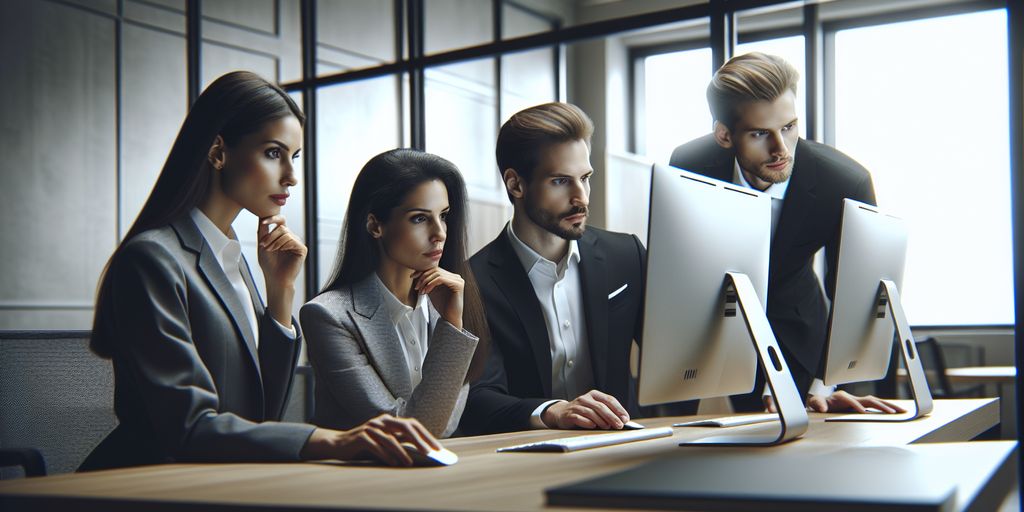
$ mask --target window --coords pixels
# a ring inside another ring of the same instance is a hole
[[[916,325],[1012,324],[1014,320],[1013,300],[1008,119],[1007,24],[1005,9],[838,31],[835,40],[835,145],[871,170],[880,207],[908,220],[910,240],[902,294],[909,321]]]
[[[643,136],[638,138],[638,152],[656,162],[667,164],[675,147],[688,141],[710,133],[712,129],[712,119],[705,94],[712,67],[710,48],[695,49],[651,56],[644,59],[644,95],[645,111],[643,117]]]

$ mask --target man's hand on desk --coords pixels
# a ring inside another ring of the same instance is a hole
[[[872,396],[856,396],[843,391],[839,390],[826,397],[822,396],[812,395],[807,399],[807,409],[812,412],[845,412],[868,413],[867,408],[872,408],[887,414],[904,413],[904,409],[897,405]]]
[[[622,429],[625,422],[629,421],[629,415],[615,397],[596,390],[592,390],[571,401],[561,401],[551,405],[542,413],[542,420],[549,428],[566,429],[580,428],[589,429]]]
[[[415,418],[398,418],[387,414],[383,414],[347,431],[341,431],[319,428],[313,431],[300,455],[304,460],[319,460],[328,459],[351,460],[369,456],[391,466],[411,466],[413,462],[401,443],[411,443],[422,453],[442,448],[440,444]]]
[[[906,410],[895,404],[870,396],[855,396],[839,389],[828,396],[810,395],[807,400],[807,411],[812,412],[845,412],[868,413],[867,408],[873,408],[886,414],[904,413]],[[765,395],[764,400],[766,412],[771,413],[778,412],[771,395]]]

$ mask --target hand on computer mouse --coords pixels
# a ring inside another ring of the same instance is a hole
[[[431,450],[424,452],[411,443],[402,443],[402,446],[413,461],[413,466],[420,467],[445,466],[452,465],[458,462],[458,456],[453,452],[443,447],[435,450]]]
[[[570,401],[560,401],[548,407],[542,414],[542,420],[549,428],[568,429],[578,428],[591,429],[618,430],[623,428],[624,423],[630,420],[628,413],[621,405],[615,397],[596,390],[592,390]]]
[[[440,443],[415,418],[399,418],[387,414],[383,414],[347,431],[339,431],[321,428],[314,430],[300,454],[306,460],[338,459],[343,460],[356,460],[369,456],[386,464],[394,466],[411,466],[415,462],[401,443],[408,443],[424,453],[442,449]]]

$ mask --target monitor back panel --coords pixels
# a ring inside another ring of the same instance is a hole
[[[750,392],[754,385],[757,357],[739,309],[733,318],[724,317],[726,271],[746,273],[754,285],[763,310],[767,294],[771,212],[771,199],[766,195],[671,167],[654,165],[652,179],[644,321],[639,378],[639,402],[646,405]]]
[[[879,285],[882,279],[894,281],[899,289],[902,285],[908,239],[907,229],[904,220],[885,213],[875,207],[845,198],[842,220],[835,292],[830,318],[824,382],[830,385],[877,380],[883,377],[888,369],[894,332],[894,327],[890,312],[878,304]]]

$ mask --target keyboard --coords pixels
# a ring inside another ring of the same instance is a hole
[[[661,428],[648,428],[637,430],[629,430],[610,433],[593,434],[574,437],[562,438],[501,448],[497,449],[497,452],[569,452],[663,437],[670,437],[674,431],[669,427]]]
[[[677,423],[673,424],[673,427],[732,427],[774,421],[778,421],[779,417],[778,414],[770,413],[762,414],[751,414],[723,417]]]

